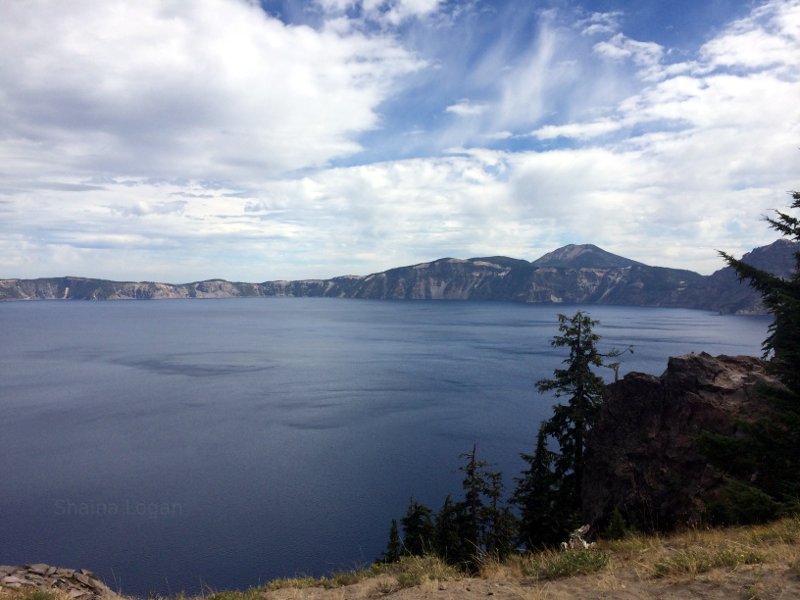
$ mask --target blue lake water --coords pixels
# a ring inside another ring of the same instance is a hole
[[[406,302],[276,298],[126,302],[0,302],[0,565],[39,562],[91,569],[128,595],[248,587],[279,576],[318,575],[371,562],[385,546],[391,518],[403,515],[411,494],[437,509],[447,493],[460,491],[459,456],[477,442],[479,455],[504,472],[508,488],[523,467],[518,453],[532,451],[538,422],[549,414],[552,400],[535,393],[534,381],[550,375],[564,356],[548,342],[557,332],[557,313],[573,314],[578,307],[490,303]],[[667,357],[693,351],[759,355],[769,318],[721,316],[701,311],[594,306],[584,308],[600,323],[601,349],[634,345],[634,354],[625,356],[621,371],[664,372]]]

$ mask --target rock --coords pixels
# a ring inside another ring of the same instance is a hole
[[[588,438],[582,502],[584,520],[592,525],[592,531],[603,530],[615,507],[636,520],[635,526],[645,530],[666,530],[682,525],[697,525],[703,522],[706,504],[723,482],[722,475],[699,453],[697,438],[704,431],[733,436],[740,431],[742,422],[750,422],[768,414],[768,408],[757,394],[756,387],[761,384],[780,385],[775,379],[767,375],[762,361],[753,357],[712,356],[702,353],[670,358],[667,369],[661,377],[632,372],[616,383],[608,386],[598,422]]]
[[[38,564],[26,565],[29,572],[41,575],[46,575],[46,574],[50,566],[40,563],[36,563]]]
[[[57,589],[66,593],[69,598],[88,600],[115,600],[120,597],[109,588],[92,572],[84,569],[77,570],[51,566],[41,563],[20,566],[12,566],[0,565],[0,591],[4,588],[19,589],[24,586],[45,590]]]

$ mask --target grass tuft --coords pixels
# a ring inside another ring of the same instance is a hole
[[[675,550],[665,559],[655,563],[653,567],[653,576],[658,578],[673,575],[688,575],[692,576],[709,571],[716,568],[728,568],[733,569],[741,565],[759,564],[764,561],[763,555],[751,547],[737,543],[727,542],[715,548],[695,546]]]
[[[8,597],[14,600],[64,600],[68,598],[67,594],[59,590],[45,590],[37,588],[25,587],[16,590],[5,589],[2,591],[7,592]]]
[[[578,575],[584,575],[597,572],[605,568],[609,563],[609,555],[602,550],[591,548],[589,549],[579,549],[560,551],[551,550],[529,555],[523,559],[522,570],[524,575],[540,580],[553,580]]]
[[[296,577],[294,578],[281,578],[275,579],[269,582],[265,588],[269,591],[276,591],[282,589],[301,589],[319,586],[321,580],[313,577]],[[208,600],[214,600],[213,598]],[[220,599],[224,600],[228,599]]]
[[[207,597],[207,600],[261,600],[263,597],[263,588],[250,588],[244,591],[236,590],[214,592]]]

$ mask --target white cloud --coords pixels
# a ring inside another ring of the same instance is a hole
[[[732,23],[722,34],[705,44],[701,50],[701,55],[707,69],[722,67],[732,67],[752,69],[781,66],[797,72],[800,67],[797,50],[800,43],[800,1],[772,1],[754,11],[750,16]]]
[[[149,0],[134,3],[84,1],[5,4],[0,22],[0,53],[15,59],[0,61],[0,129],[4,133],[0,153],[8,170],[31,173],[43,172],[229,179],[255,172],[272,174],[316,166],[361,150],[356,136],[379,125],[377,107],[390,93],[398,78],[419,68],[422,64],[390,38],[368,37],[357,32],[343,36],[302,26],[288,27],[247,2],[236,0],[209,0],[172,4]]]
[[[631,39],[620,33],[618,33],[608,40],[596,43],[593,48],[598,55],[613,60],[622,60],[629,59],[640,68],[641,75],[646,79],[651,79],[657,76],[660,71],[656,68],[660,65],[664,52],[663,46],[652,42],[643,42]]]
[[[463,99],[452,105],[446,107],[445,112],[451,113],[461,117],[479,116],[486,111],[488,107],[484,104],[479,104],[473,103],[466,99]]]
[[[624,126],[623,122],[618,120],[605,119],[588,123],[572,123],[564,125],[551,125],[545,126],[534,131],[531,135],[542,140],[548,140],[562,137],[583,140],[615,132]]]
[[[622,12],[618,11],[612,11],[610,12],[598,12],[592,13],[589,17],[580,20],[575,24],[581,31],[582,35],[587,36],[616,33],[619,29],[619,21],[622,16]]]
[[[442,0],[316,0],[318,5],[328,14],[335,17],[349,11],[356,11],[362,20],[378,23],[384,26],[396,27],[411,19],[428,17],[439,10]]]
[[[77,0],[68,4],[6,4],[0,27],[0,51],[17,59],[0,61],[0,272],[14,277],[65,274],[178,281],[218,276],[251,281],[364,273],[444,256],[500,254],[532,259],[561,244],[588,241],[643,262],[711,271],[721,266],[714,249],[742,252],[776,237],[759,218],[771,208],[785,206],[783,191],[797,188],[800,79],[796,57],[800,55],[800,1],[771,2],[698,46],[698,55],[668,65],[668,49],[618,33],[616,17],[593,17],[577,29],[544,17],[535,35],[497,38],[457,74],[420,70],[437,58],[416,50],[385,22],[367,28],[347,11],[351,3],[325,0],[329,19],[317,29],[282,24],[243,0],[209,0],[171,5],[149,0],[121,5]],[[355,166],[342,161],[389,127],[387,103],[408,103],[379,163],[366,151]],[[442,7],[438,4],[360,2],[358,11],[405,9],[404,23],[420,24]],[[421,74],[444,83],[420,88]],[[416,103],[430,89],[440,94],[426,104]],[[397,152],[398,139],[413,146],[416,152]]]

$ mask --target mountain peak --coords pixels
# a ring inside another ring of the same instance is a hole
[[[553,251],[532,262],[535,267],[584,268],[620,268],[634,266],[640,266],[644,264],[608,252],[592,244],[570,244]]]

